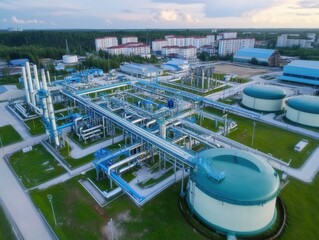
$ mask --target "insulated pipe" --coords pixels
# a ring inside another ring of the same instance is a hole
[[[30,100],[29,89],[26,75],[26,71],[25,67],[22,67],[23,80],[24,84],[26,98],[27,104],[30,104]]]
[[[156,123],[156,119],[154,119],[146,123],[146,128],[149,128],[150,125]]]
[[[35,82],[35,89],[36,91],[40,90],[40,87],[38,75],[37,66],[35,65],[33,65],[34,78]]]
[[[49,121],[49,116],[47,106],[47,100],[46,98],[42,98],[42,105],[44,117],[45,118],[48,123]],[[41,72],[42,84],[42,89],[46,91],[47,91],[47,88],[44,70],[42,68]]]
[[[108,175],[110,175],[110,171],[113,169],[118,167],[135,159],[135,158],[139,158],[138,157],[147,153],[146,151],[142,152],[141,152],[134,155],[132,155],[120,161],[115,163],[108,168]]]
[[[50,76],[49,71],[46,72],[47,74],[48,83],[51,84]]]
[[[33,65],[34,81],[35,89],[35,91],[37,94],[40,89],[40,87],[38,75],[37,66],[35,65]],[[39,104],[40,100],[39,96],[36,96],[36,103]]]
[[[32,80],[30,67],[29,62],[26,62],[26,68],[28,80],[29,86],[29,91],[31,102],[34,105],[36,105],[34,90]]]
[[[47,102],[49,118],[50,120],[53,133],[53,136],[50,136],[54,138],[54,142],[56,146],[58,146],[60,145],[59,140],[55,118],[53,105],[51,96],[47,88],[46,80],[45,75],[46,74],[44,74],[42,75],[43,79],[44,90],[47,90],[48,92],[47,98]],[[44,69],[43,72],[44,73]],[[42,73],[42,70],[41,71]]]

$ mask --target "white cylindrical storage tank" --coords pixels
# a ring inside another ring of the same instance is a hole
[[[268,112],[272,112],[281,111],[283,108],[284,99],[286,95],[285,91],[278,87],[262,85],[263,86],[252,86],[246,87],[243,91],[243,93],[242,104],[246,107],[254,110]]]
[[[201,161],[191,172],[188,184],[186,199],[192,213],[206,225],[216,230],[225,234],[234,234],[237,236],[248,236],[260,234],[270,228],[276,219],[276,199],[279,192],[280,182],[279,177],[272,167],[265,161],[261,160],[256,156],[240,150],[217,148],[219,149],[211,149],[200,153]]]
[[[303,96],[298,96],[290,98],[286,101],[286,117],[287,119],[296,123],[308,126],[315,127],[319,127],[319,97],[308,95],[301,95]]]
[[[77,55],[63,55],[63,59],[62,60],[64,64],[73,64],[78,63],[78,59]]]

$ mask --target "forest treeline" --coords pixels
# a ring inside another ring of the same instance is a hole
[[[44,58],[61,59],[62,55],[66,54],[66,41],[67,39],[70,54],[76,54],[82,56],[86,56],[90,53],[95,53],[95,38],[106,36],[116,36],[121,44],[121,37],[130,35],[137,36],[139,40],[150,45],[152,40],[157,39],[162,39],[167,35],[194,36],[204,36],[212,33],[210,29],[182,29],[178,30],[162,29],[144,30],[37,30],[17,32],[8,32],[4,31],[0,32],[0,58],[7,60],[18,58],[28,58],[33,63],[40,64],[39,59]],[[264,40],[268,41],[268,48],[274,48],[278,34],[282,33],[281,31],[269,30],[268,31],[255,29],[253,30],[246,29],[240,30],[237,29],[238,37],[253,37],[257,40]],[[108,68],[116,68],[121,60],[142,62],[145,61],[137,57],[117,57],[111,56],[106,62],[106,55],[102,53],[98,53],[99,58],[90,58],[87,62],[88,65],[97,64],[98,66],[102,65],[104,70],[107,62]],[[319,60],[319,48],[307,49],[297,48],[289,48],[279,49],[280,53],[287,56],[298,56],[302,59],[309,60]],[[205,54],[202,54],[198,57],[202,60],[216,60],[216,57],[210,57]],[[147,62],[155,62],[154,58]],[[303,35],[306,30],[300,30]]]

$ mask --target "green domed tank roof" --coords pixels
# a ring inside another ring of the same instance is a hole
[[[301,95],[303,96],[299,96],[293,97],[291,98],[286,101],[286,105],[296,110],[298,110],[304,112],[316,114],[319,114],[319,97],[308,95]]]
[[[262,86],[251,86],[244,88],[243,93],[247,95],[255,98],[266,99],[281,99],[285,98],[286,94],[285,91],[277,87],[261,85]]]
[[[201,160],[197,167],[191,172],[191,179],[201,191],[212,197],[221,201],[239,205],[250,205],[263,204],[271,200],[279,194],[279,190],[280,182],[279,177],[275,171],[266,161],[261,159],[256,156],[240,150],[219,148],[205,151],[200,154]],[[225,178],[219,181],[211,177],[211,174],[217,172],[225,174]]]

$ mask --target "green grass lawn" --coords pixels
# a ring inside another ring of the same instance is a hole
[[[93,199],[76,180],[78,179],[73,179],[66,182],[42,191],[32,191],[31,196],[36,205],[42,212],[60,239],[106,239],[105,234],[108,221],[112,218],[116,233],[120,235],[117,239],[146,239],[150,240],[154,239],[183,239],[187,240],[204,239],[197,233],[195,233],[182,216],[178,207],[178,194],[180,190],[179,185],[174,186],[168,189],[142,208],[137,207],[129,198],[124,195],[103,208],[98,207]],[[47,198],[47,194],[51,194],[58,224],[55,228],[52,212]]]
[[[103,215],[99,214],[95,207],[98,207],[94,200],[78,182],[76,178],[73,179],[62,184],[57,185],[43,191],[35,191],[31,192],[31,196],[37,207],[40,208],[43,214],[59,238],[60,239],[103,239],[103,227],[107,224],[108,214],[107,212],[103,211]],[[51,194],[57,222],[57,226],[55,226],[50,204],[47,197],[48,194]]]
[[[286,162],[289,162],[292,158],[291,166],[297,168],[301,166],[308,157],[309,157],[316,147],[318,147],[319,142],[311,138],[307,137],[279,128],[266,124],[258,122],[256,124],[253,144],[252,146],[253,124],[253,120],[237,116],[238,115],[228,114],[228,118],[236,121],[238,125],[238,129],[231,133],[227,135],[227,137],[241,143],[259,150],[265,153],[270,153],[275,157],[281,159]],[[301,152],[297,152],[293,150],[295,145],[302,139],[307,139],[309,143],[305,149]],[[206,119],[201,126],[214,130],[214,121]],[[205,108],[205,111],[216,113],[219,114],[211,108]]]
[[[70,154],[70,153],[72,149],[68,144],[66,141],[64,148],[59,148],[58,150],[61,155],[68,164],[70,168],[75,168],[85,164],[94,160],[94,153],[89,154],[81,158],[76,159],[71,157]]]
[[[180,189],[180,184],[175,185],[166,190],[154,199],[141,208],[136,207],[129,198],[124,195],[103,208],[97,207],[94,201],[90,196],[77,181],[78,178],[86,178],[90,175],[81,176],[42,191],[32,191],[31,195],[37,207],[39,207],[60,239],[103,239],[105,231],[103,231],[109,219],[113,219],[115,229],[120,235],[118,239],[146,239],[150,240],[154,239],[204,239],[190,227],[181,214],[178,205],[178,196]],[[319,199],[316,194],[319,188],[319,180],[318,176],[312,184],[305,184],[295,180],[291,180],[287,187],[282,191],[281,196],[286,206],[288,213],[288,226],[280,239],[288,240],[293,239],[303,240],[316,239],[319,234],[319,215],[316,210],[319,203]],[[49,203],[47,198],[47,194],[52,194],[58,226],[54,226],[53,218]]]
[[[204,93],[200,92],[202,90],[200,89],[197,91],[188,89],[182,86],[175,86],[168,83],[162,83],[161,81],[160,85],[161,85],[172,88],[180,90],[191,93],[196,94],[200,96],[207,96],[214,93],[222,91],[229,88],[231,87],[227,85],[223,86],[225,87],[220,87],[216,88]]]
[[[94,153],[89,154],[81,158],[76,159],[69,156],[72,149],[66,142],[65,145],[65,147],[61,148],[58,149],[58,150],[61,155],[65,160],[68,164],[70,168],[75,168],[90,162],[94,160]],[[124,141],[120,141],[120,142],[114,144],[107,147],[107,149],[111,150],[115,150],[120,148],[119,146],[120,143],[123,147],[125,143]]]
[[[16,174],[26,188],[34,187],[66,172],[58,163],[51,154],[46,151],[44,147],[40,144],[33,146],[33,150],[29,152],[25,153],[21,151],[15,153],[11,155],[9,161]]]
[[[10,223],[7,219],[4,212],[2,208],[0,206],[0,239],[7,240],[15,240],[16,238],[13,231],[12,230]]]
[[[29,131],[31,135],[37,135],[44,134],[46,132],[44,123],[43,123],[41,118],[35,118],[37,119],[29,120],[25,121],[25,123],[30,129]]]
[[[11,144],[14,143],[18,142],[22,140],[22,138],[16,130],[10,125],[5,125],[7,126],[0,127],[0,135],[2,143],[1,142],[2,146],[6,146]]]
[[[318,212],[319,200],[318,196],[319,186],[319,177],[317,176],[312,184],[307,184],[300,182],[296,180],[291,180],[287,187],[283,189],[281,195],[286,207],[288,214],[288,227],[285,231],[283,235],[280,239],[287,240],[295,239],[302,240],[318,239],[319,233],[319,216]]]

